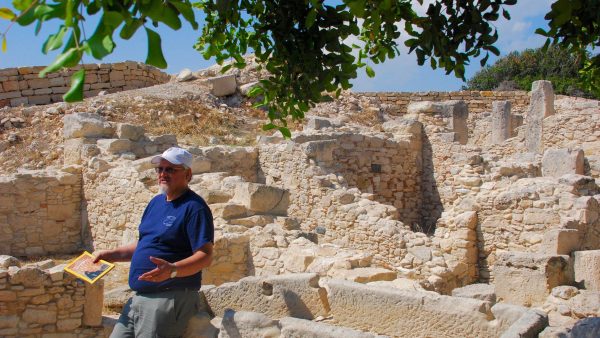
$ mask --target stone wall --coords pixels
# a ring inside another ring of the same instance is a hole
[[[102,280],[92,285],[83,282],[63,271],[64,265],[52,267],[53,263],[49,261],[21,267],[15,266],[0,269],[0,337],[106,337],[102,323],[103,293]],[[21,265],[17,260],[16,264]]]
[[[62,253],[72,253],[77,251],[82,247],[81,226],[82,221],[81,210],[81,171],[72,167],[60,171],[46,170],[26,171],[8,176],[0,176],[0,253],[18,256],[37,256]]]
[[[70,69],[48,74],[45,78],[39,78],[39,72],[46,67],[40,66],[0,69],[0,106],[36,105],[62,101],[62,95],[68,91],[70,84],[70,76],[82,67],[77,66]],[[96,96],[100,91],[116,92],[152,86],[170,81],[170,76],[156,68],[142,63],[129,61],[120,63],[106,64],[87,64],[83,66],[86,71],[84,93],[86,97]]]
[[[529,103],[529,97],[527,91],[456,91],[454,92],[365,92],[355,93],[354,95],[367,97],[371,98],[374,102],[384,106],[384,110],[391,115],[402,115],[406,114],[408,105],[412,101],[433,101],[462,100],[466,102],[470,112],[477,113],[492,111],[492,101],[507,100],[511,102],[514,110],[519,110],[524,111]]]

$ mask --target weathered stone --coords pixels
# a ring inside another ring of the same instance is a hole
[[[194,79],[194,76],[191,70],[187,68],[183,68],[179,73],[176,78],[177,81],[180,82],[190,81],[190,80]]]
[[[119,139],[128,139],[133,141],[137,141],[144,136],[144,128],[143,126],[125,123],[118,123],[116,129],[116,134]]]
[[[579,293],[579,291],[576,287],[564,285],[560,286],[558,286],[552,289],[552,293],[551,291],[552,296],[566,300],[570,299],[575,296]]]
[[[492,315],[494,307],[490,313],[489,303],[474,299],[436,295],[428,292],[397,290],[363,285],[346,281],[332,280],[327,283],[328,297],[331,307],[331,313],[336,320],[337,324],[355,329],[400,337],[496,337],[507,329],[518,320],[518,316],[506,316],[499,312]],[[373,320],[373,314],[377,314],[377,320]],[[522,309],[521,313],[525,313],[526,309]],[[489,320],[495,316],[496,320]]]
[[[65,115],[63,118],[64,127],[63,128],[63,135],[65,139],[78,138],[95,138],[110,137],[114,134],[114,130],[108,122],[100,115],[91,113],[75,113],[73,114]]]
[[[580,149],[570,150],[572,149],[547,149],[544,153],[542,161],[542,172],[543,176],[556,177],[560,177],[567,174],[575,174],[584,175],[584,152]]]
[[[42,286],[48,276],[43,271],[37,267],[27,266],[16,270],[10,274],[10,280],[11,284],[21,284],[26,287],[37,287]]]
[[[101,139],[96,142],[98,146],[104,153],[113,154],[119,154],[131,151],[132,146],[132,142],[127,139]]]
[[[191,167],[192,171],[192,174],[197,174],[209,172],[211,168],[211,161],[208,159],[204,157],[198,156],[194,156],[193,159]]]
[[[379,281],[391,281],[395,280],[398,276],[397,272],[382,268],[372,267],[366,267],[362,268],[357,268],[349,270],[336,270],[330,275],[334,278],[343,279],[359,283],[367,283]]]
[[[256,81],[252,82],[239,86],[239,90],[242,95],[244,96],[248,96],[249,93],[251,89],[252,89],[259,84],[257,83],[259,82]]]
[[[213,77],[208,79],[208,81],[212,86],[211,93],[216,96],[226,96],[235,94],[237,87],[236,75],[222,75],[224,76]]]
[[[414,102],[410,102],[407,108],[407,114],[415,115],[418,114],[434,114],[443,112],[444,108],[443,104],[438,102],[426,101],[418,101]]]
[[[478,299],[484,301],[490,302],[492,304],[496,304],[496,296],[494,288],[494,285],[480,283],[478,284],[473,284],[452,290],[452,296],[458,297]]]
[[[511,137],[512,133],[511,126],[511,105],[510,101],[494,101],[492,105],[491,142],[492,144],[496,144],[501,143],[507,139]]]
[[[577,251],[573,252],[574,268],[574,281],[587,290],[600,291],[600,250],[590,250],[588,251]]]
[[[332,127],[331,121],[329,119],[318,117],[309,117],[307,120],[306,125],[304,129],[307,130],[319,130]]]
[[[373,334],[327,324],[319,322],[310,321],[291,317],[286,317],[279,320],[279,325],[281,328],[281,338],[341,338],[375,338],[379,337],[383,338],[383,336],[378,336]]]
[[[571,330],[569,338],[591,338],[600,337],[600,317],[594,317],[592,318],[586,318],[582,319],[575,324]]]
[[[256,183],[241,183],[236,187],[233,199],[236,202],[245,206],[251,211],[259,213],[267,213],[275,215],[283,215],[287,214],[287,209],[289,201],[289,192],[279,188]]]
[[[220,217],[224,219],[228,219],[241,218],[248,216],[248,209],[244,205],[232,203],[217,203],[211,205],[211,210],[214,217]]]
[[[544,233],[542,244],[539,250],[540,253],[551,255],[570,255],[574,251],[578,249],[580,245],[580,236],[578,230],[574,229],[552,229]]]
[[[26,308],[22,315],[22,319],[27,322],[31,323],[40,324],[52,324],[56,323],[57,319],[57,312],[55,311],[46,310],[33,308]]]
[[[444,117],[448,118],[449,122],[448,127],[452,132],[456,133],[456,138],[459,144],[467,144],[468,140],[468,130],[467,121],[469,113],[467,104],[461,100],[459,101],[448,101],[444,102]]]
[[[497,259],[493,268],[495,278],[495,289],[498,299],[505,302],[527,306],[543,304],[553,288],[560,285],[568,284],[571,280],[571,276],[569,270],[569,256],[545,255],[533,253],[519,252],[502,252],[497,254]]]
[[[0,269],[7,269],[11,266],[15,266],[19,267],[21,266],[21,262],[16,258],[11,256],[5,255],[0,255]]]
[[[287,316],[292,316],[297,318],[312,319],[318,316],[326,316],[329,312],[329,307],[325,290],[319,287],[318,282],[319,278],[316,274],[308,273],[298,274],[273,276],[265,278],[255,277],[246,277],[235,283],[226,283],[216,287],[202,289],[204,294],[214,314],[221,317],[226,309],[230,308],[239,311],[259,311],[272,318],[279,318]]]
[[[544,312],[537,310],[529,310],[514,323],[499,337],[504,338],[537,338],[539,333],[548,325],[548,316]]]
[[[231,309],[225,311],[223,317],[219,334],[219,338],[233,338],[254,337],[275,338],[280,337],[280,330],[277,321],[271,319],[261,313],[242,311],[237,312]]]
[[[542,80],[538,81],[533,81],[529,110],[525,120],[526,129],[525,136],[525,145],[528,152],[543,153],[543,145],[542,141],[543,135],[543,119],[546,117],[554,114],[554,94],[551,82]]]
[[[85,302],[83,308],[83,325],[90,326],[101,326],[102,320],[103,303],[104,295],[104,282],[101,280],[93,284],[85,283]]]

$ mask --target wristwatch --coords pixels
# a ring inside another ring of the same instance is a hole
[[[177,274],[177,267],[173,266],[172,269],[170,276],[170,278],[176,278]]]

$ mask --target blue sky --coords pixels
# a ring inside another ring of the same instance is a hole
[[[394,59],[378,65],[372,65],[377,75],[369,79],[362,70],[354,83],[353,91],[432,91],[459,90],[463,83],[460,79],[456,79],[452,74],[447,76],[443,70],[433,70],[426,66],[418,67],[414,54],[408,55],[402,43],[400,43],[402,54]],[[533,33],[537,27],[547,27],[543,17],[549,11],[552,0],[520,0],[517,5],[508,7],[512,18],[509,22],[503,18],[495,24],[500,37],[496,45],[503,55],[512,51],[542,46],[544,38]],[[34,36],[34,27],[21,27],[15,24],[7,34],[8,52],[0,54],[0,68],[37,65],[45,65],[53,61],[57,54],[45,55],[41,53],[41,47],[47,36],[55,32],[56,24],[46,23],[38,36]],[[199,35],[198,31],[193,31],[189,24],[184,23],[183,28],[176,32],[164,27],[159,30],[163,39],[163,50],[169,66],[166,72],[175,73],[184,68],[195,70],[206,68],[214,63],[206,60],[196,51],[192,47]],[[88,63],[101,62],[116,62],[128,60],[144,61],[146,57],[146,35],[141,31],[129,41],[116,40],[117,46],[116,51],[101,61],[97,61],[89,57],[84,61]],[[474,61],[466,70],[467,79],[481,68],[478,61]],[[95,26],[93,20],[89,21],[88,34],[92,33]],[[3,19],[0,23],[0,31],[5,31],[7,24]],[[416,8],[422,13],[424,8]],[[490,58],[491,63],[495,60]]]

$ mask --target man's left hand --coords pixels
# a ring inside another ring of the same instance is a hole
[[[157,283],[162,282],[170,278],[171,273],[174,268],[175,270],[175,265],[164,260],[159,258],[153,257],[148,258],[158,267],[141,275],[137,278],[140,280]]]

